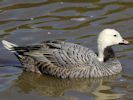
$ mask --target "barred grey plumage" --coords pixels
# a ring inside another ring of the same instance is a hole
[[[12,44],[13,45],[11,49],[11,44],[4,40],[3,43],[6,47],[7,48],[9,47],[15,54],[18,58],[24,67],[25,70],[34,72],[39,73],[51,75],[62,78],[83,78],[100,77],[112,75],[119,73],[122,69],[120,62],[116,58],[114,53],[110,46],[105,48],[104,49],[104,61],[99,61],[98,56],[93,51],[86,47],[80,46],[80,45],[62,41],[46,41],[36,45],[27,46],[23,47]],[[9,43],[10,47],[8,45]]]

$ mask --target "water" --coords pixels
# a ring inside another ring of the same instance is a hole
[[[101,79],[97,80],[91,79],[64,79],[64,80],[44,75],[44,76],[32,73],[28,73],[24,72],[20,68],[16,67],[21,65],[20,64],[14,55],[8,51],[0,43],[0,100],[17,100],[21,98],[25,99],[40,100],[96,100],[129,100],[133,99],[133,66],[132,68],[133,62],[133,19],[133,4],[132,0],[0,0],[0,40],[6,39],[7,40],[20,45],[33,44],[45,40],[55,39],[67,41],[77,43],[89,47],[95,51],[97,51],[97,46],[96,42],[97,36],[100,31],[105,28],[114,28],[120,31],[123,36],[130,41],[130,46],[119,46],[113,47],[123,67],[123,71],[119,75]]]

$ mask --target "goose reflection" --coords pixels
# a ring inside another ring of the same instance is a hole
[[[23,72],[18,78],[15,82],[14,87],[17,87],[19,90],[19,92],[28,93],[33,92],[31,91],[36,91],[38,94],[46,96],[63,96],[65,92],[73,91],[77,91],[85,93],[92,94],[96,96],[97,100],[99,100],[98,97],[101,97],[101,94],[104,94],[105,97],[107,95],[103,93],[100,93],[101,90],[110,90],[110,87],[108,86],[104,86],[103,83],[111,81],[116,79],[117,78],[116,76],[101,78],[103,79],[61,79],[49,76],[44,76],[33,73]],[[106,98],[107,99],[108,95]],[[110,95],[112,95],[111,93]]]

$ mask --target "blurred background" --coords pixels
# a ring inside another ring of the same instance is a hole
[[[25,99],[40,100],[103,100],[133,100],[133,1],[131,0],[0,0],[0,40],[4,39],[19,45],[28,45],[37,43],[41,41],[54,39],[59,40],[67,41],[83,45],[88,47],[97,52],[97,36],[102,29],[107,28],[113,28],[117,30],[121,33],[123,37],[130,41],[130,45],[126,46],[115,46],[114,49],[118,58],[122,64],[123,70],[119,75],[101,79],[94,80],[86,79],[66,79],[64,80],[44,75],[45,76],[38,75],[33,73],[29,73],[23,72],[21,68],[15,66],[21,66],[16,57],[11,53],[4,48],[0,42],[0,100],[17,100],[21,98]]]

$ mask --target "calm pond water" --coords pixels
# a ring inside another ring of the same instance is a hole
[[[118,46],[114,47],[117,55],[123,66],[123,71],[117,76],[112,76],[108,78],[98,79],[59,79],[54,77],[37,75],[39,74],[23,72],[21,68],[19,68],[20,64],[15,56],[4,48],[0,42],[0,100],[18,100],[21,98],[25,99],[40,100],[103,100],[133,100],[133,1],[131,0],[0,0],[0,40],[6,39],[7,40],[20,45],[33,44],[39,42],[43,40],[55,39],[67,41],[77,43],[89,47],[95,51],[97,51],[97,36],[100,31],[105,28],[114,28],[121,32],[124,37],[130,41],[131,45],[125,46]]]

